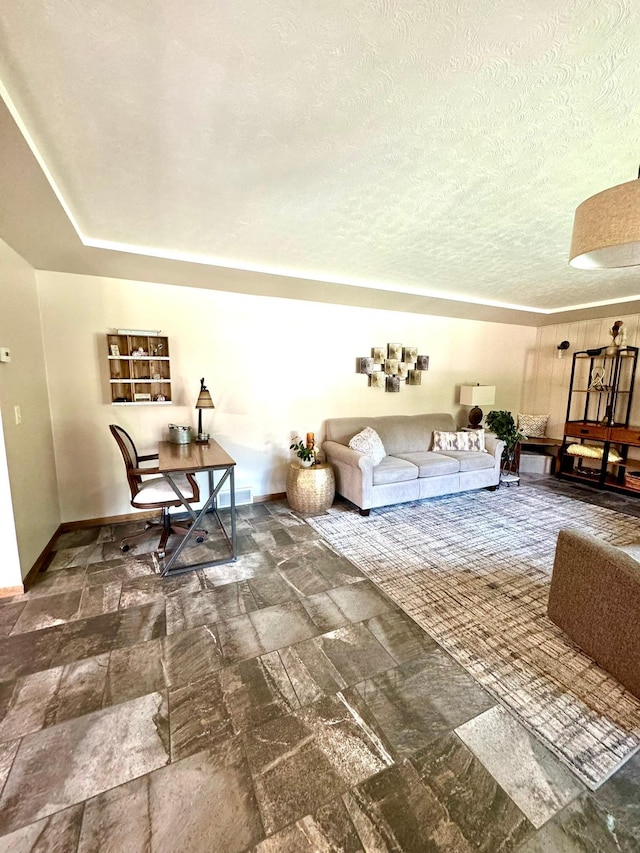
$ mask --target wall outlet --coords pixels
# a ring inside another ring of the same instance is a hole
[[[4,362],[7,363],[11,361],[11,353],[9,348],[5,347],[0,347],[0,362]]]

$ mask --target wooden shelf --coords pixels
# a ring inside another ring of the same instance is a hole
[[[128,333],[107,333],[107,347],[111,395],[112,405],[164,405],[172,403],[169,342],[168,337],[129,330]]]
[[[638,347],[626,347],[620,350],[609,352],[604,348],[574,354],[568,399],[564,436],[560,453],[558,477],[600,488],[640,495],[640,491],[624,487],[624,472],[640,470],[640,460],[628,459],[629,448],[640,447],[640,428],[629,424],[638,355]],[[581,445],[585,447],[585,455],[568,453],[569,445]],[[601,458],[586,455],[588,447],[601,451]],[[619,458],[615,461],[609,458],[614,452]],[[591,388],[591,384],[601,384],[601,388]]]

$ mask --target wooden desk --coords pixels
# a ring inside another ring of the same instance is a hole
[[[208,445],[198,444],[177,444],[166,441],[159,442],[159,455],[158,468],[163,477],[167,480],[190,516],[193,522],[189,531],[175,550],[166,558],[161,570],[162,577],[196,569],[235,561],[237,556],[236,517],[234,477],[235,462],[217,442],[211,439]],[[229,548],[229,556],[213,560],[193,564],[176,566],[176,562],[189,541],[196,535],[196,531],[203,529],[202,522],[206,519],[207,513],[212,513],[219,525]],[[204,470],[209,473],[210,493],[202,508],[197,513],[183,497],[171,476],[183,473],[196,473]],[[217,497],[222,487],[228,480],[230,485],[230,513],[231,535],[229,535],[218,513],[217,504]],[[214,486],[213,475],[215,471],[223,472],[220,480]]]

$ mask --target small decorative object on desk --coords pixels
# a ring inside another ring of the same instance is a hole
[[[299,464],[303,467],[309,467],[314,464],[316,455],[314,433],[307,433],[307,442],[305,445],[299,437],[298,440],[290,445],[290,450],[294,450],[299,459]]]
[[[182,426],[173,424],[169,424],[169,441],[176,444],[189,444],[192,440],[192,431],[190,426]]]

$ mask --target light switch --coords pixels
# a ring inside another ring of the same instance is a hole
[[[9,348],[5,347],[0,347],[0,362],[7,363],[11,361],[11,353]]]

